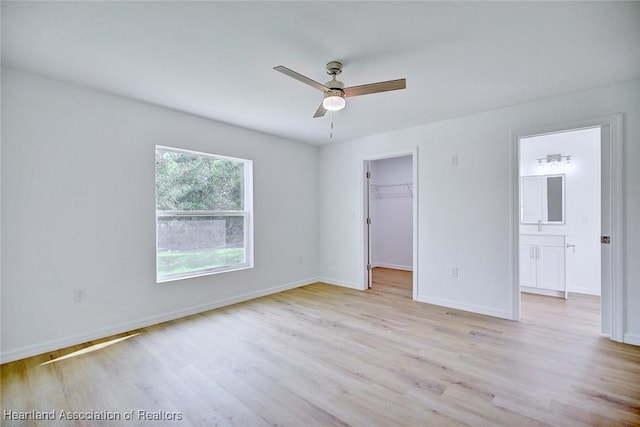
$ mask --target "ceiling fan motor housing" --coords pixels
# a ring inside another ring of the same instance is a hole
[[[331,89],[325,92],[324,95],[325,98],[329,97],[336,96],[344,98],[345,96],[343,90],[339,89],[341,88],[337,88],[335,89]]]
[[[342,92],[343,92],[344,84],[341,82],[337,80],[332,80],[325,83],[325,86],[332,90],[336,90]]]

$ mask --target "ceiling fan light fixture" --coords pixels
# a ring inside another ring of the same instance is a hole
[[[337,111],[342,109],[345,107],[346,103],[344,95],[341,91],[337,90],[333,90],[326,92],[322,105],[325,109],[329,111]]]

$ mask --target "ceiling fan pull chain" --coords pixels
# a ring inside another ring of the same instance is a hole
[[[333,119],[333,112],[334,111],[330,110],[330,139],[333,139],[333,130],[334,126]]]

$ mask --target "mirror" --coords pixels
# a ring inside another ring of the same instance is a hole
[[[521,177],[521,223],[526,224],[564,224],[565,212],[565,174],[554,175],[525,176]]]

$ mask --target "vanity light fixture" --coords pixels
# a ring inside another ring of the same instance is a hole
[[[563,165],[570,168],[572,164],[571,155],[554,154],[550,154],[545,157],[536,159],[538,168],[542,170],[543,169],[547,168],[552,170],[556,170],[559,166]]]

